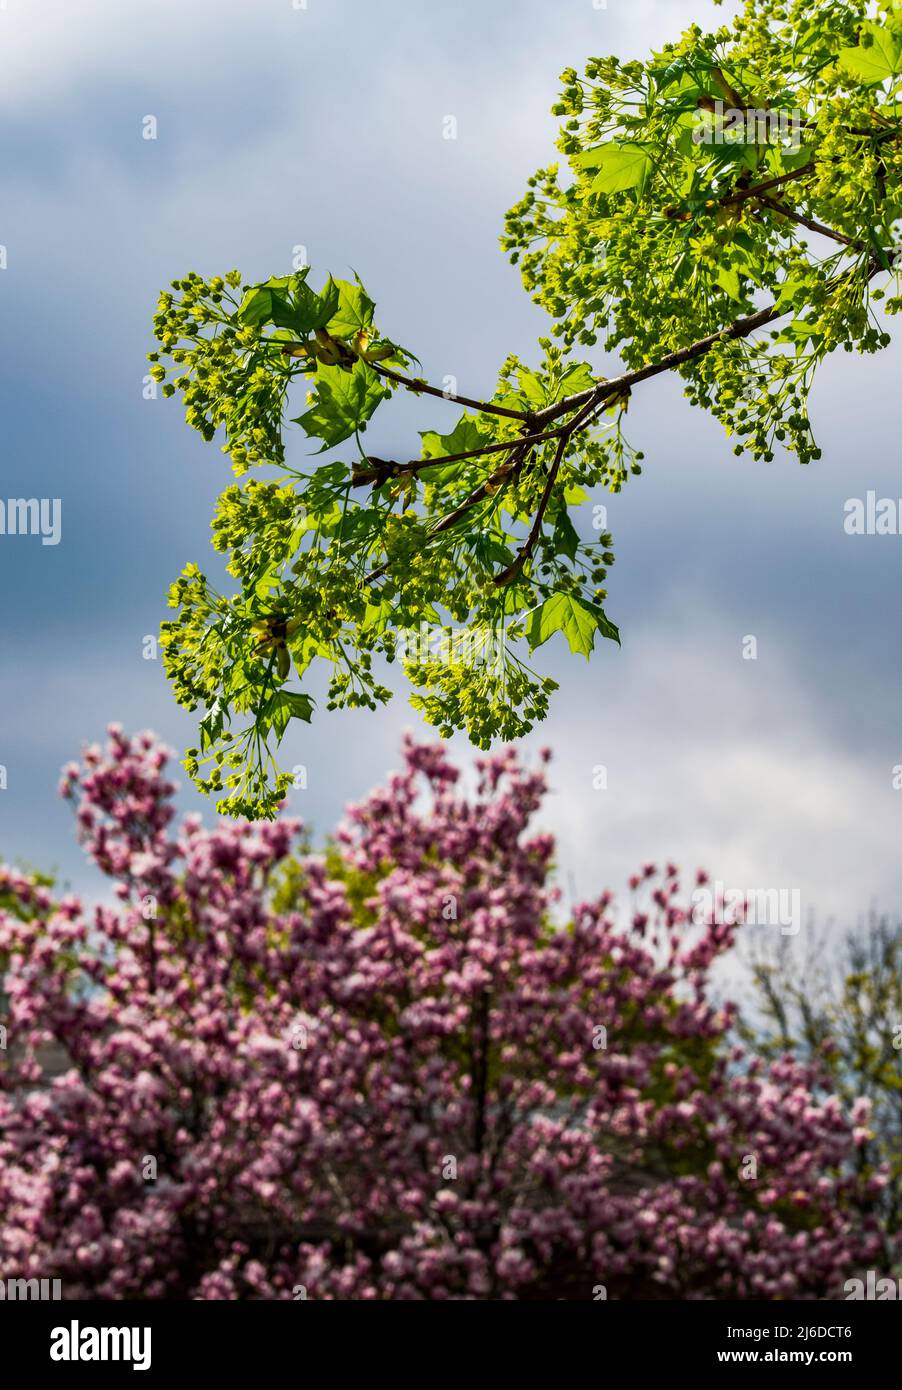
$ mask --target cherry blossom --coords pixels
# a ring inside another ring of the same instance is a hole
[[[0,1062],[0,1277],[60,1277],[65,1298],[340,1299],[842,1298],[843,1282],[887,1253],[874,1205],[884,1175],[859,1170],[868,1103],[845,1113],[814,1068],[787,1056],[766,1067],[730,1042],[734,1008],[713,1002],[710,970],[736,939],[737,925],[694,925],[675,865],[637,874],[626,919],[611,893],[576,906],[565,924],[552,877],[554,839],[533,827],[546,788],[542,768],[527,769],[511,748],[482,759],[471,790],[441,747],[405,742],[402,770],[348,811],[325,855],[307,853],[296,821],[175,825],[168,753],[150,734],[129,738],[114,726],[106,748],[91,747],[62,777],[84,848],[110,879],[118,905],[88,909],[12,868],[0,870],[0,952],[8,1046]]]

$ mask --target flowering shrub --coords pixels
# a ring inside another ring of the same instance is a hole
[[[149,734],[130,740],[114,727],[106,751],[91,747],[63,776],[84,843],[122,901],[93,911],[8,868],[0,879],[0,952],[8,1036],[0,1093],[0,1277],[59,1276],[65,1298],[572,1299],[658,1297],[842,1297],[843,1280],[881,1255],[883,1239],[872,1210],[882,1176],[859,1171],[856,1155],[868,1132],[865,1103],[848,1113],[820,1088],[815,1068],[782,1057],[766,1069],[725,1042],[733,1011],[709,1002],[710,966],[730,945],[735,926],[692,927],[673,866],[638,876],[631,925],[619,926],[611,895],[577,906],[566,929],[553,925],[552,838],[529,830],[545,789],[542,772],[523,769],[512,750],[481,760],[476,793],[464,796],[458,773],[439,748],[406,743],[403,770],[350,811],[325,857],[296,852],[297,823],[203,825],[193,817],[175,834],[166,753]],[[51,1079],[42,1061],[51,1042],[66,1053],[62,1071]]]

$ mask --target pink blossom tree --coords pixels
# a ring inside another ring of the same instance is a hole
[[[325,857],[298,852],[298,823],[202,825],[193,817],[174,835],[167,752],[149,734],[130,740],[114,727],[106,751],[93,747],[63,775],[83,841],[122,902],[93,911],[8,868],[0,876],[0,953],[8,1037],[0,1093],[0,1277],[60,1277],[65,1298],[340,1298],[345,1299],[842,1298],[843,1281],[884,1253],[873,1201],[883,1179],[856,1161],[868,1129],[865,1103],[846,1114],[812,1067],[783,1057],[766,1067],[728,1044],[733,1011],[710,1002],[710,971],[737,928],[691,925],[673,866],[635,879],[632,920],[622,924],[610,894],[576,907],[566,928],[555,924],[551,837],[529,830],[545,790],[542,772],[523,769],[512,750],[484,759],[471,797],[439,747],[406,744],[403,770],[349,813]],[[66,1058],[54,1077],[45,1068],[50,1043]]]

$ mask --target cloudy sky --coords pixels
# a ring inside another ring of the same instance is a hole
[[[63,880],[94,897],[103,889],[72,840],[70,810],[56,798],[58,768],[114,719],[134,729],[151,726],[179,749],[193,737],[193,722],[171,703],[159,663],[142,659],[142,637],[157,630],[167,585],[188,559],[211,563],[207,529],[215,496],[231,477],[224,457],[185,426],[177,402],[142,398],[151,313],[159,288],[191,268],[208,275],[238,266],[248,281],[289,271],[295,246],[305,246],[316,276],[358,269],[377,301],[382,329],[415,349],[433,381],[451,372],[468,395],[489,391],[509,350],[528,358],[545,323],[497,247],[504,212],[554,148],[553,102],[560,69],[609,52],[632,57],[719,12],[702,0],[546,0],[306,0],[0,0],[0,201],[3,465],[0,495],[63,499],[62,543],[46,548],[34,537],[0,537],[2,613],[0,846],[5,857],[57,869]],[[783,457],[768,466],[735,459],[718,426],[683,402],[676,381],[658,380],[634,395],[631,436],[647,455],[644,474],[608,505],[617,554],[608,607],[625,640],[587,662],[545,647],[543,666],[563,683],[548,721],[526,745],[556,753],[545,823],[558,834],[561,881],[581,897],[621,883],[640,861],[666,857],[708,870],[730,887],[798,887],[805,911],[850,925],[874,902],[891,913],[902,907],[901,794],[892,789],[893,766],[902,763],[898,573],[902,536],[847,537],[842,504],[869,491],[899,498],[899,346],[874,360],[838,355],[821,376],[812,409],[824,458],[806,469]],[[291,736],[284,757],[308,766],[309,787],[291,805],[320,832],[396,762],[400,730],[418,723],[401,690],[387,711],[326,715]],[[394,413],[384,449],[403,449],[412,429],[447,425],[447,407]],[[608,767],[608,790],[592,790],[595,765]],[[745,636],[757,637],[757,661],[741,659]],[[458,140],[441,138],[446,115],[457,117]],[[141,138],[146,116],[156,117],[157,139]],[[203,803],[183,785],[184,808]]]

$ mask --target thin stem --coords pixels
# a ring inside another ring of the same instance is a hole
[[[657,361],[606,380],[534,414],[532,418],[536,424],[548,424],[575,410],[576,414],[565,424],[537,435],[528,435],[502,445],[486,446],[479,454],[527,445],[526,452],[507,470],[505,479],[522,466],[534,444],[558,436],[560,441],[556,457],[557,468],[553,464],[536,521],[539,526],[558,471],[566,442],[590,422],[590,417],[607,402],[629,394],[636,384],[697,360],[721,342],[740,340],[788,314],[791,309],[774,303],[661,358]],[[430,538],[445,531],[487,496],[493,481],[498,479],[497,473],[477,487],[467,498],[428,532]],[[872,279],[883,267],[873,256],[868,265],[867,280]],[[386,563],[370,573],[365,582],[372,582],[385,574],[390,566]],[[856,273],[855,269],[844,272],[836,281],[837,287],[850,281]],[[506,570],[494,582],[505,583]],[[436,460],[420,461],[421,466],[433,465]]]
[[[741,339],[788,313],[790,308],[778,308],[776,303],[755,313],[736,320],[730,325],[666,355],[658,361],[607,380],[596,387],[587,389],[537,414],[536,419],[541,424],[559,418],[576,406],[589,402],[597,403],[606,398],[624,393],[640,382],[693,361],[704,355],[720,341]]]
[[[561,464],[566,446],[570,437],[569,433],[562,433],[538,508],[528,538],[520,549],[513,563],[493,579],[496,586],[504,586],[510,583],[521,571],[525,563],[532,555],[540,534],[545,513]]]
[[[807,217],[775,199],[759,194],[755,201],[794,222],[814,232],[825,236],[839,243],[859,251],[866,250],[864,243],[852,239],[814,220]]]
[[[717,200],[723,206],[742,201],[750,197],[757,197],[761,194],[790,182],[807,176],[815,170],[818,160],[810,160],[799,168],[774,177],[760,184],[746,188],[740,186]],[[899,139],[902,133],[897,130],[888,130],[880,133],[874,133],[873,137],[877,143]],[[857,134],[865,134],[862,132],[851,132]]]
[[[518,448],[523,445],[530,445],[546,442],[558,436],[561,431],[560,427],[548,431],[520,436],[513,439],[453,454],[412,461],[401,465],[391,460],[366,459],[375,466],[370,470],[362,469],[353,471],[352,486],[385,481],[391,477],[414,474],[429,468]]]
[[[603,381],[598,386],[587,389],[536,413],[535,423],[543,425],[559,418],[574,408],[585,403],[597,404],[613,396],[627,393],[632,387],[640,382],[696,360],[704,355],[720,341],[743,339],[759,329],[791,312],[790,307],[781,308],[775,303],[748,316],[736,320],[725,328],[710,334],[681,349],[672,352],[655,362]],[[876,258],[872,257],[869,263],[867,279],[871,279],[883,268]],[[854,278],[856,271],[854,267],[838,278],[837,285]]]
[[[532,418],[530,412],[522,411],[470,398],[439,389],[417,378],[412,378],[372,362],[368,364],[380,375],[396,382],[417,394],[423,393],[476,409],[480,412],[519,420],[528,421]]]
[[[760,184],[745,188],[736,188],[716,201],[724,206],[743,201],[748,198],[755,198],[773,188],[780,187],[787,183],[807,176],[814,171],[816,165],[814,160],[795,170],[776,176]]]

